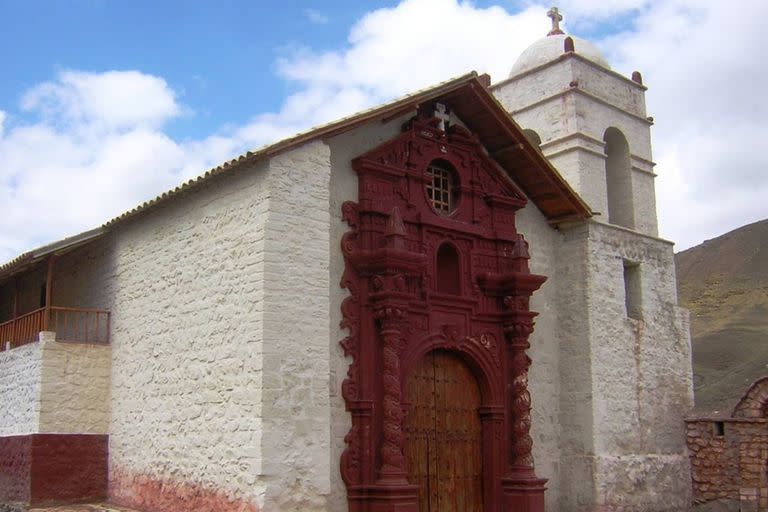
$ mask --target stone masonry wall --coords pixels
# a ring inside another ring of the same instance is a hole
[[[109,418],[109,395],[111,351],[109,346],[77,343],[57,343],[53,333],[41,333],[42,359],[43,368],[40,389],[40,408],[39,431],[78,434],[107,434]]]
[[[563,380],[559,377],[562,370],[560,355],[561,333],[558,328],[559,306],[558,296],[563,290],[560,274],[556,271],[557,247],[562,241],[562,235],[548,224],[546,219],[533,203],[529,202],[527,206],[516,213],[516,227],[529,244],[530,268],[532,273],[547,276],[547,281],[532,296],[530,308],[540,314],[535,319],[534,331],[530,337],[531,348],[527,351],[532,361],[529,373],[529,387],[532,403],[532,419],[531,434],[533,441],[533,452],[536,475],[548,479],[546,498],[547,510],[551,512],[563,510],[564,493],[562,488],[567,465],[563,464],[563,453],[559,442],[563,433],[560,421],[560,394],[563,389]]]
[[[45,432],[83,434],[103,434],[107,432],[109,412],[108,402],[110,350],[108,346],[98,346],[82,344],[66,344],[56,342],[53,333],[41,333],[41,341],[25,345],[0,353],[0,437],[4,436]]]
[[[267,183],[270,197],[264,237],[264,296],[266,300],[263,311],[262,473],[266,489],[263,507],[264,511],[291,510],[314,511],[327,510],[332,467],[330,444],[331,430],[329,347],[329,213],[330,149],[321,141],[314,141],[271,159]]]
[[[683,419],[692,406],[691,360],[687,312],[677,306],[675,273],[671,243],[598,222],[589,222],[588,227],[588,281],[590,302],[589,311],[593,410],[594,464],[597,505],[611,511],[635,510],[660,511],[685,510],[690,501],[689,465],[686,451]],[[639,263],[641,286],[641,318],[630,318],[625,306],[624,262]]]
[[[0,437],[14,435],[34,433],[39,431],[40,397],[42,366],[42,351],[39,343],[32,343],[12,349],[0,352]]]
[[[728,500],[739,503],[741,511],[768,510],[768,483],[766,479],[768,468],[768,419],[693,419],[686,422],[687,430],[687,443],[690,457],[694,499],[696,503],[704,503],[716,500]]]
[[[244,169],[229,172],[117,228],[112,259],[114,283],[106,292],[106,304],[112,312],[112,370],[110,432],[110,498],[127,506],[158,511],[186,510],[257,511],[266,489],[262,481],[262,394],[264,286],[264,236],[270,196],[266,186],[268,161]]]
[[[560,506],[550,510],[585,511],[594,508],[595,496],[593,457],[594,453],[593,380],[591,370],[592,359],[591,332],[588,316],[592,304],[588,284],[588,224],[582,223],[561,229],[562,237],[556,247],[556,273],[560,286],[557,290],[555,301],[557,313],[557,329],[559,345],[560,373],[559,415],[557,421],[560,427],[559,447],[562,452],[559,461],[560,477]]]

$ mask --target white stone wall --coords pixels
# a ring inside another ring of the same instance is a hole
[[[594,445],[593,390],[594,378],[592,371],[591,327],[587,319],[593,302],[588,285],[588,278],[590,265],[587,239],[588,224],[580,223],[566,228],[559,228],[562,235],[556,249],[556,275],[560,286],[556,292],[557,325],[560,365],[559,377],[561,385],[558,400],[560,433],[559,446],[561,450],[560,465],[561,473],[560,504],[548,503],[548,510],[589,511],[594,509],[593,461]]]
[[[561,508],[565,510],[590,511],[600,507],[616,511],[663,511],[686,510],[690,499],[690,481],[682,420],[692,405],[692,385],[687,313],[677,306],[672,245],[668,242],[602,223],[592,221],[563,228],[563,243],[558,252],[558,273],[561,277],[559,320],[561,332],[561,437],[563,476]],[[624,261],[639,263],[642,286],[642,321],[628,317],[625,304]]]
[[[42,366],[42,352],[39,343],[32,343],[12,349],[0,352],[0,436],[16,435],[34,433],[39,431],[40,403],[40,393]]]
[[[228,173],[116,229],[114,244],[114,285],[107,303],[112,312],[112,365],[110,437],[110,473],[124,475],[123,484],[130,484],[130,478],[190,483],[203,488],[261,504],[266,488],[259,476],[263,473],[262,426],[264,331],[264,239],[269,196],[267,185],[268,161],[250,168]]]
[[[558,311],[558,295],[561,289],[560,278],[555,271],[557,263],[557,247],[561,242],[561,235],[551,227],[535,205],[530,203],[516,214],[516,224],[518,231],[529,243],[531,273],[548,276],[547,280],[540,289],[534,293],[529,307],[540,314],[535,320],[535,329],[530,338],[531,347],[528,353],[533,362],[529,374],[529,385],[532,401],[532,426],[533,452],[537,476],[549,479],[546,499],[548,510],[555,511],[560,510],[562,480],[561,475],[563,468],[559,443],[562,434],[559,420],[560,406],[558,400],[561,390],[559,346],[561,335],[557,327]]]
[[[592,361],[595,469],[598,505],[612,506],[617,510],[684,510],[690,501],[690,482],[683,419],[692,406],[691,360],[687,313],[677,306],[676,282],[671,243],[599,223],[589,223],[589,268],[591,352]],[[623,265],[625,260],[639,263],[642,286],[642,321],[627,317],[624,299]]]
[[[330,492],[333,463],[330,457],[331,431],[329,329],[330,310],[329,253],[329,186],[331,171],[329,147],[321,141],[316,141],[271,159],[267,183],[270,199],[264,239],[264,278],[262,412],[262,470],[267,486],[264,510],[327,510],[327,498]]]
[[[103,434],[107,432],[109,413],[108,403],[110,350],[108,346],[57,343],[52,333],[43,332],[40,342],[32,343],[6,351],[0,352],[0,436],[40,433],[82,433]]]
[[[46,432],[84,434],[107,434],[109,421],[110,347],[106,345],[55,342],[54,333],[41,333],[42,371],[40,386],[39,432]]]

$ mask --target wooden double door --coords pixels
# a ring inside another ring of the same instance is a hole
[[[448,351],[432,351],[425,356],[408,380],[406,388],[406,399],[411,405],[406,422],[406,454],[408,462],[409,482],[419,486],[419,512],[483,512],[482,432],[479,411],[481,402],[480,391],[475,377],[460,358]]]

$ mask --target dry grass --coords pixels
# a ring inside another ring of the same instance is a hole
[[[701,412],[728,412],[752,381],[768,374],[768,273],[768,220],[743,227],[676,255],[680,304],[691,311],[694,376],[696,408]]]

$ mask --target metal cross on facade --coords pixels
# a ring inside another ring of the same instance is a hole
[[[563,19],[563,18],[557,7],[553,7],[547,12],[547,16],[551,18],[552,22],[552,27],[551,31],[546,35],[550,36],[552,35],[565,34],[560,28],[559,24]]]

